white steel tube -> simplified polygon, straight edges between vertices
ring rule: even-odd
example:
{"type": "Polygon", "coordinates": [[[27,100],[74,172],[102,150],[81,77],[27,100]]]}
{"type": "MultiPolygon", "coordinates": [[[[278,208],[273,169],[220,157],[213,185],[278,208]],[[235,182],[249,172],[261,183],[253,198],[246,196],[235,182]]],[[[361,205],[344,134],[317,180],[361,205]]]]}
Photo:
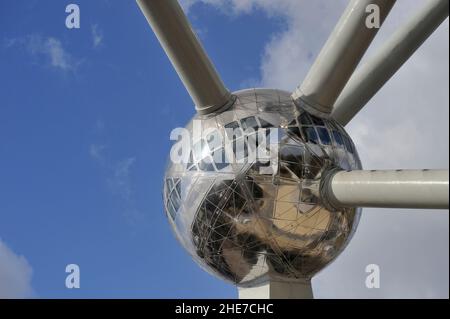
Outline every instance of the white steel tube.
{"type": "Polygon", "coordinates": [[[394,4],[396,0],[352,0],[345,11],[310,70],[300,87],[297,88],[293,94],[294,101],[316,115],[329,115],[338,97],[368,48],[379,29],[375,27],[368,26],[367,22],[370,17],[370,10],[375,4],[379,9],[380,25],[384,21],[394,4]]]}
{"type": "Polygon", "coordinates": [[[205,114],[214,112],[232,102],[232,97],[229,91],[227,90],[193,30],[187,18],[177,0],[137,0],[138,5],[143,13],[188,91],[196,107],[198,113],[205,114]]]}
{"type": "Polygon", "coordinates": [[[327,202],[336,209],[344,207],[363,207],[408,208],[449,209],[449,170],[399,170],[397,171],[352,171],[348,172],[342,171],[336,173],[328,179],[327,184],[322,189],[322,195],[327,202]]]}
{"type": "Polygon", "coordinates": [[[449,0],[429,0],[422,9],[397,31],[391,37],[375,56],[355,72],[351,78],[336,102],[332,115],[340,124],[344,125],[348,124],[351,120],[401,67],[449,15],[449,0]]]}

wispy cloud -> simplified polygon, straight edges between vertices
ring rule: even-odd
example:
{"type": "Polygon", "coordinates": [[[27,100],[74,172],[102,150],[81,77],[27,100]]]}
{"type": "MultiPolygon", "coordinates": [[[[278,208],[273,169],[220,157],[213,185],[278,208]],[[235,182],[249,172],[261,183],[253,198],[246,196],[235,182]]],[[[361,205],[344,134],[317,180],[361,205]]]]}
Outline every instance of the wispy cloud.
{"type": "Polygon", "coordinates": [[[103,41],[103,32],[102,32],[97,24],[95,24],[91,26],[92,44],[94,48],[97,48],[102,45],[103,41]]]}
{"type": "Polygon", "coordinates": [[[20,38],[5,40],[6,48],[21,47],[25,48],[28,53],[35,57],[42,59],[43,63],[62,71],[75,71],[78,66],[80,65],[81,61],[76,59],[69,53],[60,40],[54,37],[34,34],[20,38]]]}
{"type": "Polygon", "coordinates": [[[131,158],[126,158],[115,163],[112,168],[112,175],[108,179],[108,184],[113,193],[117,194],[124,200],[128,202],[132,202],[132,191],[130,174],[136,159],[133,157],[129,157],[131,158]]]}
{"type": "Polygon", "coordinates": [[[0,299],[11,298],[29,298],[33,296],[33,290],[31,285],[32,269],[25,257],[15,254],[0,238],[0,299]]]}
{"type": "Polygon", "coordinates": [[[129,223],[133,225],[137,223],[141,220],[143,215],[136,207],[133,185],[132,178],[132,172],[136,161],[136,157],[128,157],[117,160],[112,158],[108,153],[108,147],[103,144],[91,144],[89,148],[89,154],[92,159],[99,164],[102,169],[106,173],[105,182],[110,192],[120,203],[123,210],[123,214],[129,223]]]}
{"type": "Polygon", "coordinates": [[[95,144],[91,144],[89,150],[90,157],[97,161],[103,164],[105,163],[105,159],[104,152],[106,148],[106,146],[104,145],[95,144]]]}

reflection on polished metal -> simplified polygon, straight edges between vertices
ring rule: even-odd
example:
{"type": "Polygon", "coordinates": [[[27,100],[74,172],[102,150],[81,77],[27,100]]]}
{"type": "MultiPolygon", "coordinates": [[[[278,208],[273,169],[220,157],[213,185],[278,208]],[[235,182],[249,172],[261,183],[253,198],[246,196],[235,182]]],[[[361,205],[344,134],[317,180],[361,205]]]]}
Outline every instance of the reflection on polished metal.
{"type": "Polygon", "coordinates": [[[364,27],[367,5],[376,4],[380,7],[380,21],[384,21],[395,0],[351,0],[347,9],[303,83],[293,94],[279,90],[255,89],[230,93],[223,84],[176,0],[136,0],[140,6],[195,103],[197,114],[186,128],[193,133],[199,121],[204,129],[191,142],[192,149],[183,163],[171,161],[166,170],[164,185],[164,201],[165,211],[179,241],[204,269],[238,286],[241,298],[312,298],[311,278],[330,263],[343,251],[357,228],[362,206],[422,208],[448,208],[448,171],[383,172],[363,171],[353,142],[340,123],[346,123],[400,66],[443,18],[429,7],[395,36],[373,63],[360,72],[361,86],[351,84],[343,101],[358,101],[354,103],[337,103],[344,116],[332,117],[332,108],[377,31],[364,27]],[[264,148],[276,160],[266,162],[250,155],[264,148]],[[413,40],[407,33],[412,30],[419,36],[413,40]],[[261,134],[271,143],[259,143],[261,134]],[[380,70],[372,73],[373,65],[379,66],[380,70]],[[275,127],[279,134],[275,137],[271,133],[275,127]],[[216,144],[216,135],[224,142],[216,144]]]}
{"type": "MultiPolygon", "coordinates": [[[[278,143],[278,166],[272,174],[262,175],[259,169],[263,163],[256,161],[240,164],[213,163],[217,152],[223,153],[223,147],[210,149],[209,142],[214,133],[210,133],[192,144],[203,145],[193,150],[188,165],[170,163],[165,176],[164,201],[167,214],[178,238],[198,263],[207,270],[225,279],[241,286],[255,286],[270,280],[309,282],[310,278],[328,264],[342,252],[355,230],[360,216],[360,209],[348,208],[331,212],[320,203],[319,188],[322,174],[332,168],[349,170],[362,168],[354,145],[347,133],[336,121],[316,118],[294,104],[288,92],[261,89],[236,92],[237,99],[233,107],[222,113],[208,116],[197,115],[194,119],[202,121],[204,132],[212,129],[225,136],[225,128],[238,129],[237,139],[243,139],[245,144],[254,136],[246,136],[245,131],[250,127],[255,129],[280,128],[278,143]]],[[[235,135],[230,143],[236,143],[235,135]]],[[[187,126],[192,131],[192,123],[187,126]]]]}

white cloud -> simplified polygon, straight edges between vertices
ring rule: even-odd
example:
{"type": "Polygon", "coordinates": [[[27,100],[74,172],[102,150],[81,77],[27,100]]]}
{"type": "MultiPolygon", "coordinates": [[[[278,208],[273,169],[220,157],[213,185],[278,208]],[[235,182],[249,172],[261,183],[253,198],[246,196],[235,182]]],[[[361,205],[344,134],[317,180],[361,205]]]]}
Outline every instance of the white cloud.
{"type": "Polygon", "coordinates": [[[16,254],[3,242],[0,239],[0,299],[11,298],[28,298],[33,296],[33,290],[31,286],[32,268],[24,257],[16,254]]]}
{"type": "Polygon", "coordinates": [[[95,24],[91,26],[91,30],[93,46],[95,48],[99,47],[103,42],[103,33],[100,29],[97,24],[95,24]]]}
{"type": "Polygon", "coordinates": [[[91,157],[95,160],[100,162],[100,163],[104,164],[105,161],[104,152],[106,148],[106,146],[105,145],[91,144],[89,149],[89,153],[91,157]]]}
{"type": "Polygon", "coordinates": [[[113,167],[112,174],[108,179],[108,183],[112,191],[117,194],[121,196],[125,201],[131,201],[132,197],[131,177],[130,176],[131,170],[135,162],[135,157],[131,157],[122,160],[115,163],[113,167]]]}
{"type": "Polygon", "coordinates": [[[70,53],[65,49],[62,43],[59,39],[52,37],[45,37],[37,34],[33,34],[22,38],[10,39],[6,41],[6,47],[20,46],[25,48],[32,56],[45,59],[45,63],[57,69],[64,71],[75,71],[75,70],[81,62],[74,59],[70,53]]]}
{"type": "MultiPolygon", "coordinates": [[[[449,293],[448,232],[448,211],[398,210],[365,209],[358,232],[344,253],[329,267],[314,279],[316,297],[408,298],[429,297],[448,298],[449,293]],[[382,273],[382,285],[380,290],[368,290],[363,286],[365,277],[364,268],[369,263],[379,263],[382,273]]],[[[366,169],[416,168],[449,168],[449,72],[449,25],[447,20],[349,125],[347,129],[356,143],[366,169]]],[[[283,17],[287,27],[273,36],[266,46],[261,63],[260,85],[270,87],[292,90],[302,81],[343,10],[347,1],[314,0],[184,0],[184,7],[190,10],[195,3],[201,2],[215,5],[228,14],[249,14],[256,8],[262,9],[270,16],[283,17]]],[[[366,56],[370,56],[394,31],[415,10],[424,3],[420,0],[397,1],[397,3],[366,56]]]]}
{"type": "Polygon", "coordinates": [[[271,39],[266,45],[261,63],[261,77],[256,86],[281,88],[292,91],[306,74],[315,57],[320,50],[341,14],[346,2],[345,0],[325,1],[293,0],[282,0],[278,1],[268,0],[184,0],[183,5],[188,10],[197,2],[214,5],[226,14],[248,14],[257,9],[262,10],[270,17],[284,17],[286,27],[277,34],[273,35],[271,39]]]}
{"type": "Polygon", "coordinates": [[[135,157],[130,157],[115,161],[111,160],[106,152],[108,146],[101,144],[91,144],[89,148],[89,154],[91,158],[100,164],[102,168],[106,169],[108,174],[107,181],[108,186],[113,193],[119,196],[126,201],[131,201],[133,192],[132,190],[131,175],[131,171],[136,160],[135,157]]]}
{"type": "MultiPolygon", "coordinates": [[[[108,148],[105,144],[91,144],[89,148],[89,154],[91,158],[99,164],[101,168],[106,174],[105,179],[106,185],[111,193],[118,201],[121,207],[124,216],[128,222],[132,225],[142,224],[144,217],[143,213],[137,209],[136,205],[132,179],[132,171],[136,161],[136,157],[128,157],[118,160],[112,159],[107,152],[108,148]]],[[[103,131],[104,129],[104,123],[100,121],[96,125],[96,129],[103,131]]]]}

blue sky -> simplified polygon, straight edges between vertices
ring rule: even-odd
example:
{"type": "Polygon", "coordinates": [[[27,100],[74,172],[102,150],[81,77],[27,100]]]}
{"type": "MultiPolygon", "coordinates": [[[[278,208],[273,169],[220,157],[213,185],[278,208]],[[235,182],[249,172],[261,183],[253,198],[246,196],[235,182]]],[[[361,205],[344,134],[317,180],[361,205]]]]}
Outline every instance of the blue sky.
{"type": "MultiPolygon", "coordinates": [[[[194,113],[192,103],[134,1],[79,1],[81,12],[81,28],[69,30],[65,26],[65,6],[70,2],[58,1],[1,1],[0,6],[0,163],[0,239],[14,251],[25,256],[33,271],[32,286],[37,297],[236,297],[236,291],[231,285],[225,284],[202,271],[176,242],[163,213],[161,189],[166,158],[170,147],[169,133],[173,128],[184,125],[194,113]],[[81,290],[69,290],[64,287],[65,265],[75,263],[81,267],[81,290]],[[93,29],[99,39],[95,45],[93,29]]],[[[229,87],[238,90],[245,80],[258,76],[259,58],[265,42],[278,25],[261,14],[238,18],[226,17],[213,7],[201,7],[191,12],[194,25],[200,30],[204,43],[229,87]]]]}
{"type": "MultiPolygon", "coordinates": [[[[81,28],[69,30],[65,26],[67,1],[8,0],[0,2],[0,258],[0,282],[3,270],[21,279],[17,295],[44,297],[232,298],[237,297],[236,289],[201,270],[175,240],[162,209],[162,178],[170,146],[169,133],[173,128],[183,126],[194,113],[192,102],[134,1],[76,0],[81,10],[81,28]],[[76,262],[81,268],[81,289],[65,289],[65,266],[76,262]]],[[[315,1],[281,0],[275,6],[273,1],[242,1],[202,0],[185,0],[186,5],[201,2],[189,7],[189,16],[224,81],[231,90],[254,86],[269,86],[291,90],[300,82],[345,6],[345,1],[315,1]]],[[[409,212],[366,210],[357,233],[346,252],[313,283],[320,297],[351,297],[353,293],[366,297],[448,297],[448,212],[409,212]],[[386,278],[394,279],[392,284],[385,283],[379,292],[367,292],[363,286],[365,265],[374,262],[381,265],[386,278]],[[352,287],[342,283],[349,278],[356,278],[352,287]],[[425,256],[417,261],[417,249],[425,256]]],[[[448,168],[448,21],[349,127],[366,168],[448,168]],[[396,120],[406,112],[411,116],[403,121],[396,120]],[[431,104],[439,113],[425,111],[431,104]]],[[[404,1],[392,13],[374,46],[378,46],[420,1],[404,1]]]]}

